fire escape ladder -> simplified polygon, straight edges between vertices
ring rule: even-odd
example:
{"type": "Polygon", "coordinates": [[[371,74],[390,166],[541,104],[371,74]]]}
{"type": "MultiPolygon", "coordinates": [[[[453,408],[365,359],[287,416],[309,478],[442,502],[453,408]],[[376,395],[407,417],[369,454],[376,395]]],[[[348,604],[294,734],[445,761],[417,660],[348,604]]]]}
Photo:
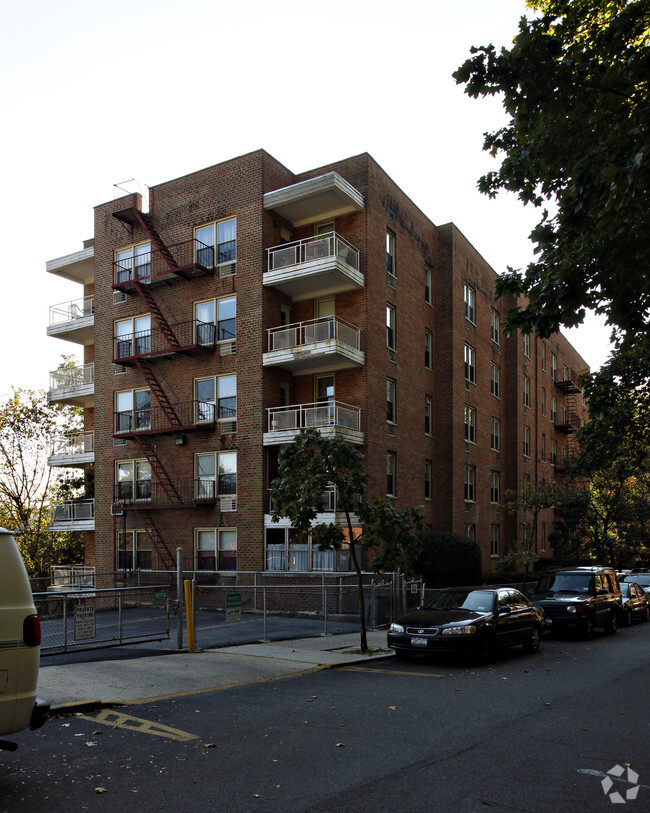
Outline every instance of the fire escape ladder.
{"type": "Polygon", "coordinates": [[[152,368],[148,360],[140,358],[136,358],[135,363],[145,379],[150,389],[168,420],[170,425],[180,427],[182,426],[182,422],[154,373],[152,368]]]}
{"type": "Polygon", "coordinates": [[[142,299],[145,303],[153,318],[171,348],[176,349],[180,349],[180,344],[177,338],[153,296],[152,292],[147,284],[135,282],[134,286],[142,299]]]}
{"type": "Polygon", "coordinates": [[[143,511],[139,515],[146,531],[150,538],[153,546],[157,552],[164,565],[170,570],[175,569],[176,563],[173,555],[156,524],[149,512],[143,511]]]}
{"type": "Polygon", "coordinates": [[[135,217],[139,223],[147,233],[158,250],[167,263],[171,270],[179,269],[179,265],[165,244],[155,228],[149,215],[138,210],[136,206],[133,209],[135,217]]]}
{"type": "Polygon", "coordinates": [[[178,504],[182,503],[182,497],[173,481],[153,448],[141,437],[136,435],[135,439],[142,452],[148,461],[151,467],[152,475],[160,484],[170,503],[174,504],[178,504]]]}

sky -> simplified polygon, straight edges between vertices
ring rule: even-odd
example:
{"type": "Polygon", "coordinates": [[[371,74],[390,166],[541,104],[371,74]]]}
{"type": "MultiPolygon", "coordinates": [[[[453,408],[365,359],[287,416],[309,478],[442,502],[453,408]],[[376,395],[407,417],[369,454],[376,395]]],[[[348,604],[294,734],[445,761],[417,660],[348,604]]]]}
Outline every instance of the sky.
{"type": "MultiPolygon", "coordinates": [[[[499,163],[482,151],[483,134],[506,123],[499,100],[469,99],[450,74],[468,57],[471,45],[510,45],[525,7],[524,0],[333,0],[323,5],[301,0],[111,0],[110,4],[81,0],[0,0],[0,98],[2,126],[0,223],[5,284],[2,319],[5,352],[0,367],[0,397],[15,388],[48,389],[49,374],[66,354],[82,359],[81,346],[46,336],[50,306],[82,297],[82,287],[45,272],[45,261],[81,250],[83,240],[93,236],[93,207],[124,193],[115,186],[129,180],[128,191],[143,189],[262,147],[296,174],[362,152],[368,152],[436,225],[453,221],[496,271],[524,267],[533,255],[528,235],[539,215],[510,195],[491,200],[477,192],[477,179],[499,163]]],[[[597,369],[609,353],[608,329],[593,319],[588,325],[565,333],[592,369],[597,369]]]]}

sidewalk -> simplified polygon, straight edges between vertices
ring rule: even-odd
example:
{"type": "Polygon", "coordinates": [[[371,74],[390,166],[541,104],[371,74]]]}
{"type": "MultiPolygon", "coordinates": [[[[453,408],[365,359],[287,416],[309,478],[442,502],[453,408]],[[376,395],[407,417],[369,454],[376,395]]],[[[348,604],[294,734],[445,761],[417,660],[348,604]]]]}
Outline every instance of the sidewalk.
{"type": "Polygon", "coordinates": [[[386,649],[386,631],[367,631],[368,647],[385,650],[380,654],[365,656],[358,653],[359,633],[354,633],[244,645],[194,652],[173,652],[156,656],[124,659],[122,650],[114,650],[114,658],[81,663],[77,662],[48,666],[47,659],[42,659],[37,694],[50,702],[53,713],[70,712],[78,708],[106,704],[118,705],[155,700],[166,697],[192,694],[235,686],[253,682],[277,679],[314,670],[390,657],[391,653],[386,649]]]}

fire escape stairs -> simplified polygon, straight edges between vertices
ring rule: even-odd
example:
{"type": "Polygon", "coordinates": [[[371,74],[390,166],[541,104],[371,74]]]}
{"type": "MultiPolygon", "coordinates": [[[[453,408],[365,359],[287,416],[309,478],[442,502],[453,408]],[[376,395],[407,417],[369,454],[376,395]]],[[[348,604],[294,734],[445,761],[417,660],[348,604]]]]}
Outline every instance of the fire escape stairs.
{"type": "Polygon", "coordinates": [[[165,244],[153,225],[152,219],[149,215],[142,212],[134,206],[133,211],[135,218],[149,236],[151,240],[167,263],[170,269],[174,271],[179,270],[179,265],[165,244]]]}
{"type": "Polygon", "coordinates": [[[181,345],[153,296],[153,294],[147,284],[135,282],[134,286],[147,307],[161,332],[164,336],[170,348],[177,350],[181,349],[181,345]]]}
{"type": "Polygon", "coordinates": [[[171,426],[181,428],[182,422],[156,376],[148,359],[136,358],[135,361],[136,365],[143,376],[171,426]]]}
{"type": "Polygon", "coordinates": [[[173,481],[156,453],[154,448],[140,436],[136,436],[135,439],[142,452],[148,461],[151,467],[152,476],[159,482],[170,503],[177,505],[182,504],[182,497],[173,481]]]}
{"type": "Polygon", "coordinates": [[[149,537],[162,562],[169,570],[173,570],[176,566],[174,556],[149,512],[141,511],[140,517],[145,530],[149,537]]]}

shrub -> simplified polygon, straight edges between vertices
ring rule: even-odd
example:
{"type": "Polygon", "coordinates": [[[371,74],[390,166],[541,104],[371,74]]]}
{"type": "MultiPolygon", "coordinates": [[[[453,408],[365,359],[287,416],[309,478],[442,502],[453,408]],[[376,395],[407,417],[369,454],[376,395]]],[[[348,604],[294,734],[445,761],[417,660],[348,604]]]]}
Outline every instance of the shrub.
{"type": "Polygon", "coordinates": [[[427,587],[434,588],[480,584],[482,580],[482,560],[480,547],[477,542],[459,534],[427,531],[420,535],[422,551],[416,563],[416,572],[423,577],[427,587]]]}

